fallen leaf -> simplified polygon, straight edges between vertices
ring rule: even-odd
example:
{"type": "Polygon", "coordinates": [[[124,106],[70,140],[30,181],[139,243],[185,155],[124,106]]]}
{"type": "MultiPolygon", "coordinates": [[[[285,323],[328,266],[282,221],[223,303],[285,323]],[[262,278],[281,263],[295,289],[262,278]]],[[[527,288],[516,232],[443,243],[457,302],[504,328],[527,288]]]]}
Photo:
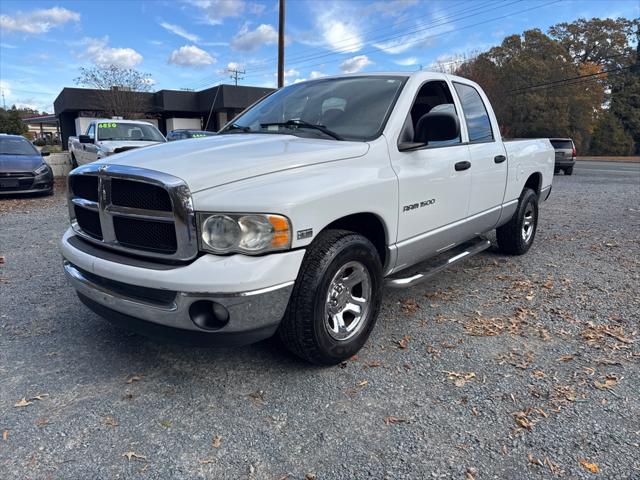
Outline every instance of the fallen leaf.
{"type": "Polygon", "coordinates": [[[24,397],[13,406],[18,408],[27,406],[33,404],[33,402],[31,401],[29,401],[24,397]]]}
{"type": "Polygon", "coordinates": [[[46,418],[39,418],[33,423],[38,427],[43,427],[50,424],[50,421],[46,418]]]}
{"type": "Polygon", "coordinates": [[[615,378],[607,377],[604,382],[600,382],[597,380],[594,381],[594,385],[597,389],[602,390],[609,390],[613,387],[618,384],[618,382],[615,378]]]}
{"type": "Polygon", "coordinates": [[[3,441],[7,441],[9,436],[9,432],[8,430],[4,430],[2,435],[3,441]]]}
{"type": "Polygon", "coordinates": [[[384,423],[388,425],[392,424],[407,423],[409,422],[409,420],[405,418],[400,418],[392,416],[388,416],[384,418],[384,423]]]}
{"type": "Polygon", "coordinates": [[[455,386],[460,387],[464,386],[468,381],[475,378],[476,376],[475,372],[462,372],[444,371],[448,376],[449,380],[453,380],[455,386]]]}
{"type": "Polygon", "coordinates": [[[5,256],[0,256],[0,264],[4,264],[5,262],[5,256]]]}
{"type": "Polygon", "coordinates": [[[358,383],[358,386],[362,387],[367,385],[370,382],[367,380],[363,380],[358,383]]]}
{"type": "Polygon", "coordinates": [[[570,354],[568,355],[564,355],[558,358],[560,359],[557,360],[564,362],[570,361],[574,359],[575,357],[576,356],[570,354]]]}
{"type": "Polygon", "coordinates": [[[547,280],[542,286],[543,288],[551,290],[552,288],[553,290],[553,282],[551,280],[547,280]]]}
{"type": "Polygon", "coordinates": [[[366,364],[366,366],[370,368],[380,367],[383,364],[379,361],[373,361],[366,364]]]}
{"type": "Polygon", "coordinates": [[[127,384],[131,384],[135,382],[140,381],[143,377],[145,375],[133,375],[133,376],[129,378],[126,382],[127,384]]]}
{"type": "Polygon", "coordinates": [[[529,301],[532,301],[535,297],[535,295],[528,295],[524,297],[529,301]]]}
{"type": "Polygon", "coordinates": [[[584,468],[592,473],[597,473],[599,472],[599,468],[597,464],[589,462],[588,460],[584,459],[580,459],[579,464],[584,468]]]}
{"type": "Polygon", "coordinates": [[[315,473],[307,473],[305,476],[305,480],[317,480],[317,477],[315,473]]]}
{"type": "Polygon", "coordinates": [[[146,456],[137,453],[133,451],[130,451],[123,454],[122,455],[122,456],[127,458],[129,462],[130,461],[134,460],[141,461],[145,461],[147,460],[146,456]]]}
{"type": "Polygon", "coordinates": [[[475,480],[476,478],[477,473],[477,469],[473,467],[469,467],[466,471],[466,480],[475,480]]]}
{"type": "Polygon", "coordinates": [[[218,435],[217,435],[213,438],[212,443],[212,447],[218,449],[221,445],[222,441],[222,437],[218,435]]]}
{"type": "Polygon", "coordinates": [[[251,399],[254,404],[262,403],[264,401],[265,397],[265,392],[261,390],[257,390],[259,391],[252,392],[248,394],[249,398],[251,399]]]}
{"type": "Polygon", "coordinates": [[[402,339],[397,342],[400,349],[406,349],[410,340],[410,337],[408,336],[404,336],[402,339]]]}
{"type": "Polygon", "coordinates": [[[108,416],[104,418],[104,424],[108,426],[114,427],[118,426],[118,422],[112,417],[110,416],[108,416]]]}
{"type": "Polygon", "coordinates": [[[199,463],[204,465],[206,464],[210,464],[214,463],[214,460],[210,459],[202,459],[204,460],[199,460],[199,463]]]}
{"type": "Polygon", "coordinates": [[[529,462],[532,464],[541,466],[542,464],[542,462],[536,458],[530,453],[527,456],[529,462]]]}
{"type": "Polygon", "coordinates": [[[165,428],[169,428],[173,425],[172,424],[170,421],[166,420],[163,420],[159,423],[165,428]]]}
{"type": "Polygon", "coordinates": [[[418,303],[413,299],[406,299],[401,302],[402,310],[405,315],[409,315],[415,313],[420,307],[418,303]]]}

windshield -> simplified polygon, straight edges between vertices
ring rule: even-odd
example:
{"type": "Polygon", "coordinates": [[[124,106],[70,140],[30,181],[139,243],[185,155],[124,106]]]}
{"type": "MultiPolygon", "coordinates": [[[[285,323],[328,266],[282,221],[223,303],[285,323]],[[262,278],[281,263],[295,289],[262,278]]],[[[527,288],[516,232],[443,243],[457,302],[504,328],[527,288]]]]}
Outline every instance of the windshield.
{"type": "Polygon", "coordinates": [[[28,156],[39,155],[39,153],[31,143],[25,139],[21,138],[4,138],[0,135],[0,155],[23,155],[28,156]]]}
{"type": "Polygon", "coordinates": [[[97,140],[102,141],[148,141],[165,142],[164,138],[157,128],[149,124],[118,122],[97,122],[98,132],[97,140]]]}
{"type": "Polygon", "coordinates": [[[555,150],[556,149],[567,149],[571,150],[573,148],[573,144],[571,140],[552,140],[550,141],[555,150]]]}
{"type": "Polygon", "coordinates": [[[331,139],[340,139],[361,141],[372,140],[381,134],[389,114],[407,78],[398,76],[364,76],[362,77],[348,77],[318,80],[291,85],[272,94],[248,110],[223,129],[220,133],[240,133],[244,132],[267,133],[282,133],[331,139]],[[326,127],[321,130],[314,126],[326,127]]]}

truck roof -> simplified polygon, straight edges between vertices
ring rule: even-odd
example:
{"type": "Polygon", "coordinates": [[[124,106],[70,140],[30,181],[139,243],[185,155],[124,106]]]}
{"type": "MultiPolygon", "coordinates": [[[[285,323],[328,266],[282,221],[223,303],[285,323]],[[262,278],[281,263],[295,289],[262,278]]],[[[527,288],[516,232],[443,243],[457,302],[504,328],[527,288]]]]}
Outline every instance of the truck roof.
{"type": "Polygon", "coordinates": [[[110,118],[98,118],[92,121],[97,123],[110,122],[124,122],[128,123],[139,124],[154,125],[151,121],[141,120],[116,119],[110,118]]]}
{"type": "Polygon", "coordinates": [[[408,78],[413,77],[420,77],[438,79],[449,79],[452,81],[460,81],[471,82],[471,80],[458,76],[440,72],[427,71],[423,70],[413,71],[415,72],[400,71],[396,72],[392,71],[376,72],[363,72],[348,74],[332,75],[315,79],[307,80],[305,81],[319,81],[332,78],[364,77],[371,76],[385,76],[404,77],[408,78]]]}

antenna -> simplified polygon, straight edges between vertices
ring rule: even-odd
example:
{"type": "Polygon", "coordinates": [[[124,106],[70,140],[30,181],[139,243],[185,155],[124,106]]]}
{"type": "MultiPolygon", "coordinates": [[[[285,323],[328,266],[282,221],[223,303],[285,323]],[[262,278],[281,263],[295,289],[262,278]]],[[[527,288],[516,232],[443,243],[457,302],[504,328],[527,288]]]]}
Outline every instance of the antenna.
{"type": "Polygon", "coordinates": [[[245,75],[247,71],[243,70],[238,70],[237,68],[231,69],[228,68],[227,70],[230,74],[231,72],[230,78],[234,80],[237,87],[238,83],[238,80],[243,80],[244,78],[245,77],[239,75],[245,75]]]}

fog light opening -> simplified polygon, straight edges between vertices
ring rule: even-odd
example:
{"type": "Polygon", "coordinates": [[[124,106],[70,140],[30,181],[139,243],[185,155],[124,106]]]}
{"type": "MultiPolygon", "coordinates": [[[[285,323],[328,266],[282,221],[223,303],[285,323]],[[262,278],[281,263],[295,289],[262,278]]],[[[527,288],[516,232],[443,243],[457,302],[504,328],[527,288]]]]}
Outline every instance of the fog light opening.
{"type": "Polygon", "coordinates": [[[208,330],[216,330],[225,326],[229,320],[229,312],[223,305],[209,300],[199,300],[190,305],[189,314],[192,321],[200,328],[208,330]]]}

